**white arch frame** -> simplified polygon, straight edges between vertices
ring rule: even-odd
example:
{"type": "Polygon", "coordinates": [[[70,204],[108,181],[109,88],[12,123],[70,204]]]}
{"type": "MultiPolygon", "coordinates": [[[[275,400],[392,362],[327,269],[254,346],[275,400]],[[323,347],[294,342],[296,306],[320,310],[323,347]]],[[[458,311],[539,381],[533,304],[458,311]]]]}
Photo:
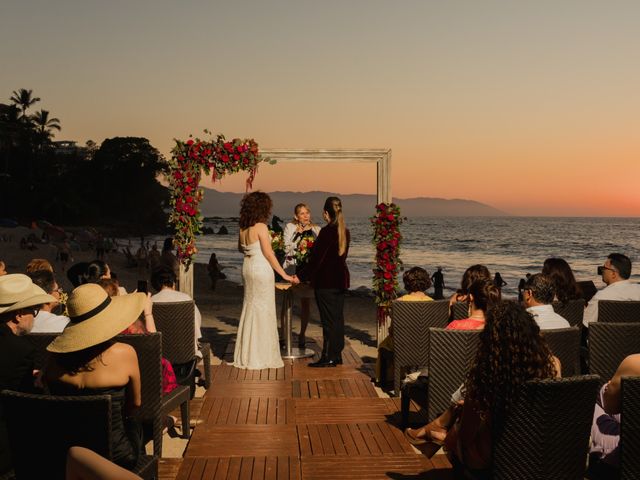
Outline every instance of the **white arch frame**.
{"type": "MultiPolygon", "coordinates": [[[[391,160],[392,154],[391,149],[268,149],[260,149],[260,155],[274,159],[279,163],[293,162],[362,163],[377,163],[377,203],[392,203],[391,182],[391,160]]],[[[180,268],[180,290],[188,294],[193,298],[193,269],[185,270],[181,263],[180,268]]],[[[390,319],[387,318],[384,325],[378,325],[378,344],[387,336],[390,319]]]]}

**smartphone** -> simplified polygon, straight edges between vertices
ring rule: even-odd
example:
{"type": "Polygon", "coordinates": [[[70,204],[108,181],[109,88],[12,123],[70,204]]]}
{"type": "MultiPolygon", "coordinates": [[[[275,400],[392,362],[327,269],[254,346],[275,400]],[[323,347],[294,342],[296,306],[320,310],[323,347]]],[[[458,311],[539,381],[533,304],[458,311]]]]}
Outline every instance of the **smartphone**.
{"type": "Polygon", "coordinates": [[[137,292],[142,293],[147,293],[148,291],[148,284],[147,280],[138,280],[137,288],[137,292]]]}
{"type": "Polygon", "coordinates": [[[597,275],[601,276],[602,275],[604,271],[604,267],[602,266],[598,266],[597,269],[597,275]]]}

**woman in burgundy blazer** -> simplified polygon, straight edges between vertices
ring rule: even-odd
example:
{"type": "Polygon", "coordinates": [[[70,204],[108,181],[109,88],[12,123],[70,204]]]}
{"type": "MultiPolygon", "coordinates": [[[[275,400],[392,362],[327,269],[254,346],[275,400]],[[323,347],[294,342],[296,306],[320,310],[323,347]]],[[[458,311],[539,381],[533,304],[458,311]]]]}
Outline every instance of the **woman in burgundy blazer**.
{"type": "Polygon", "coordinates": [[[309,364],[310,367],[334,367],[338,364],[342,364],[341,353],[344,347],[344,317],[343,312],[345,292],[350,287],[350,280],[348,268],[346,264],[350,238],[349,232],[346,228],[340,199],[336,197],[328,197],[325,202],[323,216],[328,225],[321,229],[310,255],[309,263],[298,274],[301,281],[310,281],[314,289],[316,302],[319,310],[323,331],[323,348],[320,360],[309,364]]]}

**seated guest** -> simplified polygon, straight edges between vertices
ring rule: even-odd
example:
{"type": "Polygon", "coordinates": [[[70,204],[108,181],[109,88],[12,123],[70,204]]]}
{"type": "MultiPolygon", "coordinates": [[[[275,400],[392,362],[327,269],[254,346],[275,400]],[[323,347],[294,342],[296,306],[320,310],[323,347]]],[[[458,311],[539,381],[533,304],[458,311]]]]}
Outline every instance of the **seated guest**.
{"type": "Polygon", "coordinates": [[[2,276],[7,275],[6,266],[5,262],[1,260],[0,261],[0,276],[2,276]]]}
{"type": "MultiPolygon", "coordinates": [[[[157,332],[152,312],[152,303],[150,298],[150,294],[146,294],[147,298],[144,309],[143,314],[138,317],[134,322],[121,332],[121,334],[144,334],[157,332]]],[[[162,388],[163,394],[167,394],[174,390],[177,386],[176,377],[172,365],[166,358],[161,357],[162,369],[162,388]]],[[[97,282],[107,293],[110,297],[119,296],[118,283],[112,279],[102,279],[97,282]]]]}
{"type": "Polygon", "coordinates": [[[571,268],[567,262],[561,258],[552,257],[546,259],[543,264],[542,273],[550,278],[553,283],[555,291],[554,301],[565,303],[572,300],[576,300],[582,298],[582,293],[576,280],[571,268]]]}
{"type": "MultiPolygon", "coordinates": [[[[152,273],[151,282],[154,289],[158,292],[150,298],[153,303],[181,302],[194,300],[187,294],[176,290],[176,283],[177,279],[173,270],[168,267],[161,267],[152,273]]],[[[201,356],[198,348],[197,341],[201,336],[201,314],[197,306],[194,304],[195,343],[196,355],[201,356]]]]}
{"type": "Polygon", "coordinates": [[[461,280],[461,287],[450,297],[449,306],[450,317],[453,305],[457,302],[466,302],[469,288],[476,280],[487,279],[491,280],[490,270],[484,265],[477,264],[469,267],[464,273],[461,280]]]}
{"type": "MultiPolygon", "coordinates": [[[[7,389],[30,392],[34,390],[34,348],[30,341],[20,337],[29,333],[33,325],[34,318],[40,305],[44,303],[55,302],[54,298],[32,282],[28,276],[21,274],[7,274],[0,277],[0,390],[7,389]]],[[[11,468],[11,461],[7,433],[1,404],[0,406],[0,476],[11,468]]]]}
{"type": "Polygon", "coordinates": [[[555,288],[551,277],[543,274],[536,274],[529,277],[525,283],[523,291],[523,302],[528,312],[532,314],[536,322],[541,330],[567,328],[571,327],[569,322],[561,316],[555,312],[551,304],[553,301],[555,288]]]}
{"type": "MultiPolygon", "coordinates": [[[[403,277],[404,288],[408,293],[397,299],[400,301],[432,301],[432,298],[428,296],[425,292],[431,285],[431,279],[428,272],[424,269],[420,267],[414,267],[404,272],[403,277]]],[[[392,325],[389,329],[389,334],[381,343],[378,348],[378,355],[376,363],[376,379],[382,380],[382,367],[385,363],[385,373],[384,378],[392,378],[393,367],[393,346],[392,325]]]]}
{"type": "Polygon", "coordinates": [[[50,262],[45,259],[35,258],[28,263],[26,267],[26,273],[29,274],[36,271],[42,270],[46,270],[52,272],[54,271],[52,266],[50,262]]]}
{"type": "Polygon", "coordinates": [[[131,419],[134,412],[141,404],[141,382],[137,354],[132,346],[114,341],[114,337],[136,320],[145,307],[146,295],[139,293],[110,297],[98,284],[86,284],[74,289],[69,296],[67,306],[71,322],[62,333],[46,348],[51,353],[45,368],[44,380],[51,394],[58,395],[85,395],[110,394],[112,398],[112,450],[114,463],[129,468],[136,464],[142,445],[141,427],[131,419]]]}
{"type": "Polygon", "coordinates": [[[480,279],[472,283],[468,288],[465,300],[468,305],[468,318],[452,321],[446,328],[449,330],[472,330],[484,328],[485,322],[485,314],[489,308],[500,302],[501,298],[501,291],[495,285],[491,279],[480,279]]]}
{"type": "Polygon", "coordinates": [[[143,480],[141,477],[117,465],[89,449],[82,447],[75,446],[70,448],[67,455],[66,470],[65,480],[143,480]]]}
{"type": "Polygon", "coordinates": [[[603,289],[597,292],[589,302],[585,309],[583,322],[588,329],[589,323],[596,322],[598,317],[598,300],[640,301],[640,285],[630,282],[632,263],[628,257],[619,253],[612,253],[608,257],[603,266],[598,267],[598,273],[602,275],[602,280],[607,286],[603,289]]]}
{"type": "Polygon", "coordinates": [[[640,354],[634,354],[628,356],[622,361],[612,379],[603,385],[597,398],[591,432],[591,445],[589,461],[589,472],[593,475],[588,478],[606,479],[619,477],[619,470],[620,455],[619,448],[621,419],[621,377],[626,376],[640,376],[640,354]]]}
{"type": "Polygon", "coordinates": [[[463,387],[451,399],[456,401],[445,413],[421,429],[407,429],[405,435],[427,455],[432,456],[443,443],[454,466],[462,464],[465,469],[486,477],[491,467],[492,441],[504,425],[506,413],[518,394],[518,390],[529,380],[560,377],[560,365],[558,359],[554,357],[540,334],[540,330],[533,318],[523,307],[515,302],[506,301],[495,305],[487,311],[486,326],[480,334],[477,354],[463,387]],[[459,416],[459,421],[454,423],[459,416]]]}
{"type": "Polygon", "coordinates": [[[64,328],[69,322],[69,318],[62,315],[57,315],[52,311],[59,305],[60,295],[60,289],[52,272],[48,270],[36,270],[29,274],[32,281],[55,299],[55,301],[43,304],[38,314],[35,318],[33,327],[31,331],[34,333],[57,333],[62,332],[64,328]]]}

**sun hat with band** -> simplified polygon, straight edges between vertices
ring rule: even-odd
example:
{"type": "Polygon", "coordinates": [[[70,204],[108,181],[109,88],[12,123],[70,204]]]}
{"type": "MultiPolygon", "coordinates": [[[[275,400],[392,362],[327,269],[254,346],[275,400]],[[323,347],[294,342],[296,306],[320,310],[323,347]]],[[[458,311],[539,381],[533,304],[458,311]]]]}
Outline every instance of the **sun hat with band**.
{"type": "Polygon", "coordinates": [[[69,314],[70,322],[61,334],[46,347],[48,351],[56,353],[67,353],[74,352],[97,345],[111,339],[123,331],[135,321],[143,310],[147,296],[143,293],[139,293],[110,297],[102,287],[96,284],[84,284],[74,289],[69,296],[67,302],[67,310],[69,314]]]}
{"type": "Polygon", "coordinates": [[[0,277],[0,314],[1,314],[56,301],[56,299],[47,293],[41,288],[33,283],[29,276],[22,274],[7,274],[0,277]]]}

